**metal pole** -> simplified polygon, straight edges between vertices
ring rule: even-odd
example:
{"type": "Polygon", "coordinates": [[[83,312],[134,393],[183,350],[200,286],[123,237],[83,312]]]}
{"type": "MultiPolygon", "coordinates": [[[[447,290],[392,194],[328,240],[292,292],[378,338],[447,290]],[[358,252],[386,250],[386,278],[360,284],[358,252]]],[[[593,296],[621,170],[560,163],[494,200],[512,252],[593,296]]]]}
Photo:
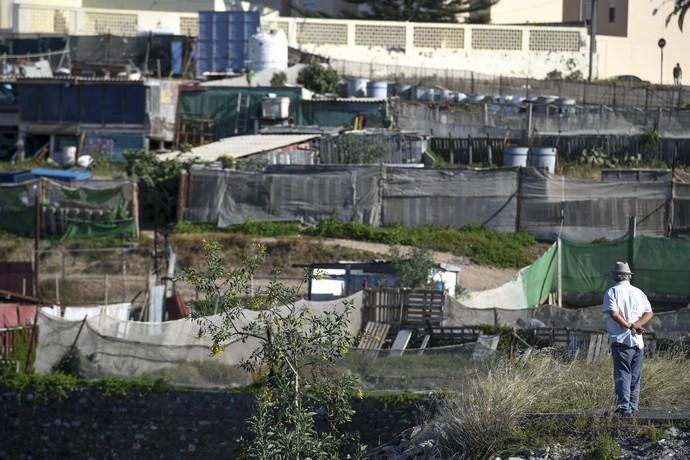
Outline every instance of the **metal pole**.
{"type": "Polygon", "coordinates": [[[34,202],[35,206],[35,217],[34,240],[35,265],[34,270],[35,296],[37,297],[36,310],[31,330],[30,339],[25,359],[24,367],[24,371],[28,373],[29,367],[29,363],[36,339],[36,332],[38,315],[40,310],[41,302],[41,298],[39,284],[39,248],[41,221],[40,208],[40,201],[43,190],[43,183],[42,179],[39,183],[39,187],[37,195],[34,202]]]}
{"type": "Polygon", "coordinates": [[[57,272],[55,272],[55,279],[56,303],[57,305],[61,305],[60,298],[59,277],[59,273],[57,272]]]}
{"type": "Polygon", "coordinates": [[[562,308],[562,241],[560,237],[557,240],[557,276],[558,274],[557,283],[557,289],[558,295],[557,304],[559,308],[562,308]]]}
{"type": "Polygon", "coordinates": [[[629,221],[628,256],[628,261],[631,267],[634,271],[635,248],[636,230],[637,219],[635,215],[631,216],[629,221]]]}
{"type": "Polygon", "coordinates": [[[40,258],[39,253],[40,231],[41,225],[40,204],[41,186],[34,200],[35,211],[34,242],[34,294],[38,296],[39,288],[39,270],[40,258]]]}
{"type": "Polygon", "coordinates": [[[593,77],[593,72],[594,56],[597,52],[596,41],[597,17],[597,12],[598,0],[592,0],[591,3],[590,31],[590,38],[589,61],[589,66],[588,81],[591,82],[593,77]]]}
{"type": "Polygon", "coordinates": [[[663,47],[660,47],[660,84],[663,85],[663,47]]]}
{"type": "Polygon", "coordinates": [[[127,275],[126,262],[123,261],[122,264],[123,285],[124,296],[123,297],[123,302],[126,302],[128,298],[128,284],[127,275]]]}

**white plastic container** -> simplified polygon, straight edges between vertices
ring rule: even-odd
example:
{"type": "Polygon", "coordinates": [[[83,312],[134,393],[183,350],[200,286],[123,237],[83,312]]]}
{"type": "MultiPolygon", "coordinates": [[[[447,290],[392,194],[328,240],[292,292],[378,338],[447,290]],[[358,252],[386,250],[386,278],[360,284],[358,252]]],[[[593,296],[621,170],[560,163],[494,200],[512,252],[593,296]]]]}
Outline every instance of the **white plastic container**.
{"type": "Polygon", "coordinates": [[[367,85],[367,97],[375,99],[386,99],[388,96],[388,82],[384,81],[370,81],[367,85]]]}
{"type": "Polygon", "coordinates": [[[288,67],[288,42],[287,38],[282,30],[272,30],[268,32],[260,32],[250,37],[249,42],[249,66],[252,71],[259,71],[269,69],[280,71],[286,71],[288,67]]]}
{"type": "Polygon", "coordinates": [[[534,168],[545,170],[552,174],[555,174],[556,168],[556,147],[532,147],[531,152],[531,166],[536,167],[534,168]]]}
{"type": "Polygon", "coordinates": [[[527,147],[520,147],[510,146],[504,148],[503,155],[503,167],[527,167],[529,148],[527,147]]]}
{"type": "Polygon", "coordinates": [[[73,146],[63,148],[61,165],[75,165],[76,159],[77,147],[73,146]]]}
{"type": "Polygon", "coordinates": [[[262,102],[262,114],[263,118],[276,120],[289,118],[289,113],[290,97],[270,97],[268,98],[264,98],[262,102]]]}

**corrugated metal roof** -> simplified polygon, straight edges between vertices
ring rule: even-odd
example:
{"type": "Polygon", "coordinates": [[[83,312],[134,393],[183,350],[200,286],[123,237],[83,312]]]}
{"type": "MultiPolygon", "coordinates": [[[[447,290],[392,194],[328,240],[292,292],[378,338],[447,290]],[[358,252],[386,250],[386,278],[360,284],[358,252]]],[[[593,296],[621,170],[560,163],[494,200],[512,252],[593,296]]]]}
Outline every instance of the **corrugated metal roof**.
{"type": "Polygon", "coordinates": [[[362,103],[383,103],[387,102],[387,99],[383,98],[353,97],[343,98],[342,97],[334,98],[325,98],[315,97],[311,99],[311,102],[339,102],[362,103]]]}
{"type": "Polygon", "coordinates": [[[193,148],[191,152],[181,154],[178,152],[158,155],[158,158],[163,160],[170,159],[177,159],[184,161],[196,158],[205,162],[216,161],[219,157],[224,156],[232,158],[240,158],[260,153],[267,152],[296,144],[300,144],[320,137],[320,135],[312,134],[307,134],[295,135],[291,134],[289,135],[250,135],[238,136],[226,138],[216,142],[193,148]]]}

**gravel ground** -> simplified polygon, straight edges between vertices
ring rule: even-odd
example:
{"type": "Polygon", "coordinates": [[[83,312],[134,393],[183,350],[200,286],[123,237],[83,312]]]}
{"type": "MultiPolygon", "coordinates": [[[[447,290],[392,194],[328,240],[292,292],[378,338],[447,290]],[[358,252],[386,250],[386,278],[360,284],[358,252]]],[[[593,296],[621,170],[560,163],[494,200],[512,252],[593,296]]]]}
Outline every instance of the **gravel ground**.
{"type": "MultiPolygon", "coordinates": [[[[635,420],[621,419],[613,436],[621,450],[620,460],[643,460],[654,459],[685,460],[690,459],[690,408],[674,409],[649,409],[641,411],[635,420]]],[[[420,425],[405,431],[396,439],[390,443],[370,450],[365,458],[372,460],[376,459],[403,460],[440,460],[448,457],[440,453],[433,433],[428,425],[420,425]]],[[[585,439],[573,439],[567,446],[555,443],[533,451],[494,456],[492,460],[586,460],[596,458],[592,453],[592,442],[585,439]]],[[[551,414],[547,415],[566,422],[576,416],[586,415],[607,417],[605,410],[584,412],[559,414],[551,414]]]]}

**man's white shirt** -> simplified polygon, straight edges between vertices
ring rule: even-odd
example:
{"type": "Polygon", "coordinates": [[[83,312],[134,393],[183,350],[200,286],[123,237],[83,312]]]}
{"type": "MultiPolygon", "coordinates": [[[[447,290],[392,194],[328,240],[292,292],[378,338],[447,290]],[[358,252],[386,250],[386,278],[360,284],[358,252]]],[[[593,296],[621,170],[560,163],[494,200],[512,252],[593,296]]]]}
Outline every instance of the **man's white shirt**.
{"type": "Polygon", "coordinates": [[[606,328],[609,335],[609,341],[612,343],[620,343],[629,346],[636,346],[641,349],[644,348],[644,342],[641,334],[637,334],[633,335],[631,330],[625,328],[612,319],[609,314],[610,311],[616,311],[626,320],[631,323],[635,323],[646,312],[652,312],[650,303],[643,291],[631,285],[629,281],[620,281],[606,291],[603,300],[603,310],[606,315],[606,328]]]}

